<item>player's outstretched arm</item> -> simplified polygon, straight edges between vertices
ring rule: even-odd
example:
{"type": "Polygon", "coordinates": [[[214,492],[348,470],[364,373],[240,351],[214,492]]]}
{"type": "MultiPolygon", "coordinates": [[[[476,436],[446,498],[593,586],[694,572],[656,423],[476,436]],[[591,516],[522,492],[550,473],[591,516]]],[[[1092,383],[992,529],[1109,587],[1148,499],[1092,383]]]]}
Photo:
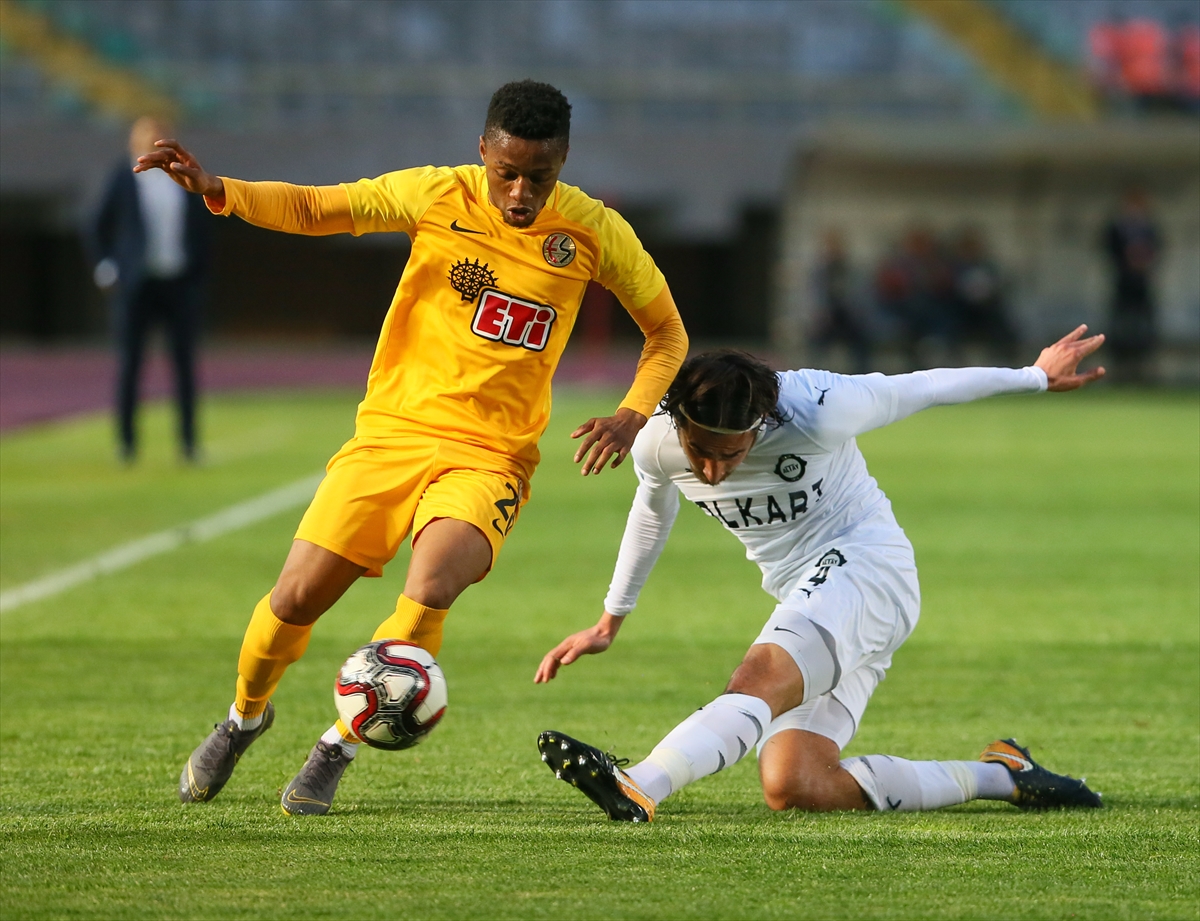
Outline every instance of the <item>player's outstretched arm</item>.
{"type": "Polygon", "coordinates": [[[156,168],[161,169],[188,192],[200,194],[213,199],[221,199],[224,195],[224,185],[220,177],[208,173],[203,169],[198,160],[175,139],[163,139],[155,142],[156,151],[138,157],[133,169],[135,173],[144,172],[156,168]]]}
{"type": "Polygon", "coordinates": [[[1078,363],[1099,349],[1106,337],[1102,334],[1083,338],[1087,330],[1087,325],[1081,325],[1073,331],[1042,351],[1035,365],[1046,373],[1049,391],[1061,392],[1081,388],[1105,375],[1105,369],[1100,367],[1081,373],[1077,372],[1078,363]]]}
{"type": "Polygon", "coordinates": [[[619,630],[624,618],[605,612],[596,625],[567,637],[544,657],[537,670],[534,679],[534,683],[546,683],[553,679],[561,666],[568,665],[583,655],[602,653],[610,647],[619,630]]]}
{"type": "Polygon", "coordinates": [[[351,233],[355,230],[348,193],[341,186],[308,186],[277,182],[248,182],[216,176],[205,171],[194,156],[173,139],[155,141],[157,150],[138,158],[133,172],[142,172],[157,168],[167,172],[184,190],[205,196],[210,210],[223,215],[235,214],[250,223],[267,229],[307,235],[326,235],[338,233],[351,233]]]}

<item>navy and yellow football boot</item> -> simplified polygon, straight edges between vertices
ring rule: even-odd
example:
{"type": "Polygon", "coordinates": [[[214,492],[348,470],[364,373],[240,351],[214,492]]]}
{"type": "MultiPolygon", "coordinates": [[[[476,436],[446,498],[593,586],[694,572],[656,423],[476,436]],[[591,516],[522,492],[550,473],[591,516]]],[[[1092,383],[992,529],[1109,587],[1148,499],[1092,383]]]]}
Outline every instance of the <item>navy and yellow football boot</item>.
{"type": "Polygon", "coordinates": [[[1016,790],[1013,802],[1020,808],[1028,810],[1043,810],[1067,808],[1102,808],[1101,797],[1087,787],[1084,781],[1051,772],[1035,762],[1026,748],[1020,746],[1012,739],[994,741],[984,749],[979,758],[983,762],[1000,764],[1007,768],[1013,780],[1016,790]]]}

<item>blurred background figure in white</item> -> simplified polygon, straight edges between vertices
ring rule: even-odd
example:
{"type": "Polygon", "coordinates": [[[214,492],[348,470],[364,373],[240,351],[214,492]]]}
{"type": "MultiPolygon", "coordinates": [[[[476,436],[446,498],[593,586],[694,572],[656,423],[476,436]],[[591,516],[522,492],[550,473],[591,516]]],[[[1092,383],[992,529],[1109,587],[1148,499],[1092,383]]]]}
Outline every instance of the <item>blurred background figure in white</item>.
{"type": "MultiPolygon", "coordinates": [[[[119,362],[116,390],[116,410],[120,458],[130,464],[137,457],[137,411],[139,382],[149,334],[156,325],[163,326],[174,371],[181,456],[189,462],[197,458],[195,353],[200,324],[200,303],[207,267],[209,243],[209,216],[201,199],[187,194],[162,170],[134,174],[128,161],[115,165],[100,206],[91,220],[90,235],[95,262],[94,280],[110,294],[113,331],[119,362]]],[[[169,136],[168,127],[150,115],[135,121],[128,140],[131,158],[154,151],[154,141],[169,136]]]]}

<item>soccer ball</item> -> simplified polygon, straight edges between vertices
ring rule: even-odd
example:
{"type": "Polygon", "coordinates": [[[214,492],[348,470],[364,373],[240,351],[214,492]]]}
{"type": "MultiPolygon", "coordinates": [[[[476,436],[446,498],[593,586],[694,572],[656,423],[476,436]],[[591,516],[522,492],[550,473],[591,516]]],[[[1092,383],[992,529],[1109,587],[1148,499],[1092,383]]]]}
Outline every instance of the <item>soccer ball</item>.
{"type": "Polygon", "coordinates": [[[341,667],[335,685],[335,703],[341,720],[364,742],[373,747],[389,750],[405,749],[421,742],[443,717],[447,703],[447,689],[444,674],[431,654],[422,647],[398,640],[383,640],[369,643],[352,654],[341,667]]]}

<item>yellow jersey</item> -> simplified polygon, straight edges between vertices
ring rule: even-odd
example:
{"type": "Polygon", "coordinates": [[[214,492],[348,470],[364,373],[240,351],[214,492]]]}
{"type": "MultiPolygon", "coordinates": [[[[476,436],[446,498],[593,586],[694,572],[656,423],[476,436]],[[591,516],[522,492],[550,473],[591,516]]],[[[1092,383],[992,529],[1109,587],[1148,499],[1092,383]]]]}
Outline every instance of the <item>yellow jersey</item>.
{"type": "Polygon", "coordinates": [[[410,168],[334,187],[297,186],[279,182],[247,182],[223,177],[225,200],[209,200],[210,209],[221,214],[236,214],[259,226],[305,234],[407,232],[413,248],[384,322],[355,426],[358,435],[380,437],[410,433],[451,439],[506,454],[532,469],[538,460],[537,441],[549,421],[552,377],[574,324],[589,280],[611,289],[648,336],[633,386],[621,405],[650,416],[686,354],[687,341],[663,277],[627,222],[615,211],[561,181],[534,222],[524,229],[508,225],[488,197],[485,168],[472,166],[410,168]]]}
{"type": "Polygon", "coordinates": [[[636,312],[661,292],[665,280],[627,222],[616,212],[561,181],[532,225],[524,229],[508,225],[488,197],[483,166],[411,168],[342,185],[349,197],[354,234],[403,231],[412,238],[412,250],[383,325],[355,427],[360,434],[418,433],[461,440],[537,464],[537,440],[547,425],[551,406],[551,379],[577,317],[588,282],[594,279],[614,292],[626,308],[636,312]]]}

